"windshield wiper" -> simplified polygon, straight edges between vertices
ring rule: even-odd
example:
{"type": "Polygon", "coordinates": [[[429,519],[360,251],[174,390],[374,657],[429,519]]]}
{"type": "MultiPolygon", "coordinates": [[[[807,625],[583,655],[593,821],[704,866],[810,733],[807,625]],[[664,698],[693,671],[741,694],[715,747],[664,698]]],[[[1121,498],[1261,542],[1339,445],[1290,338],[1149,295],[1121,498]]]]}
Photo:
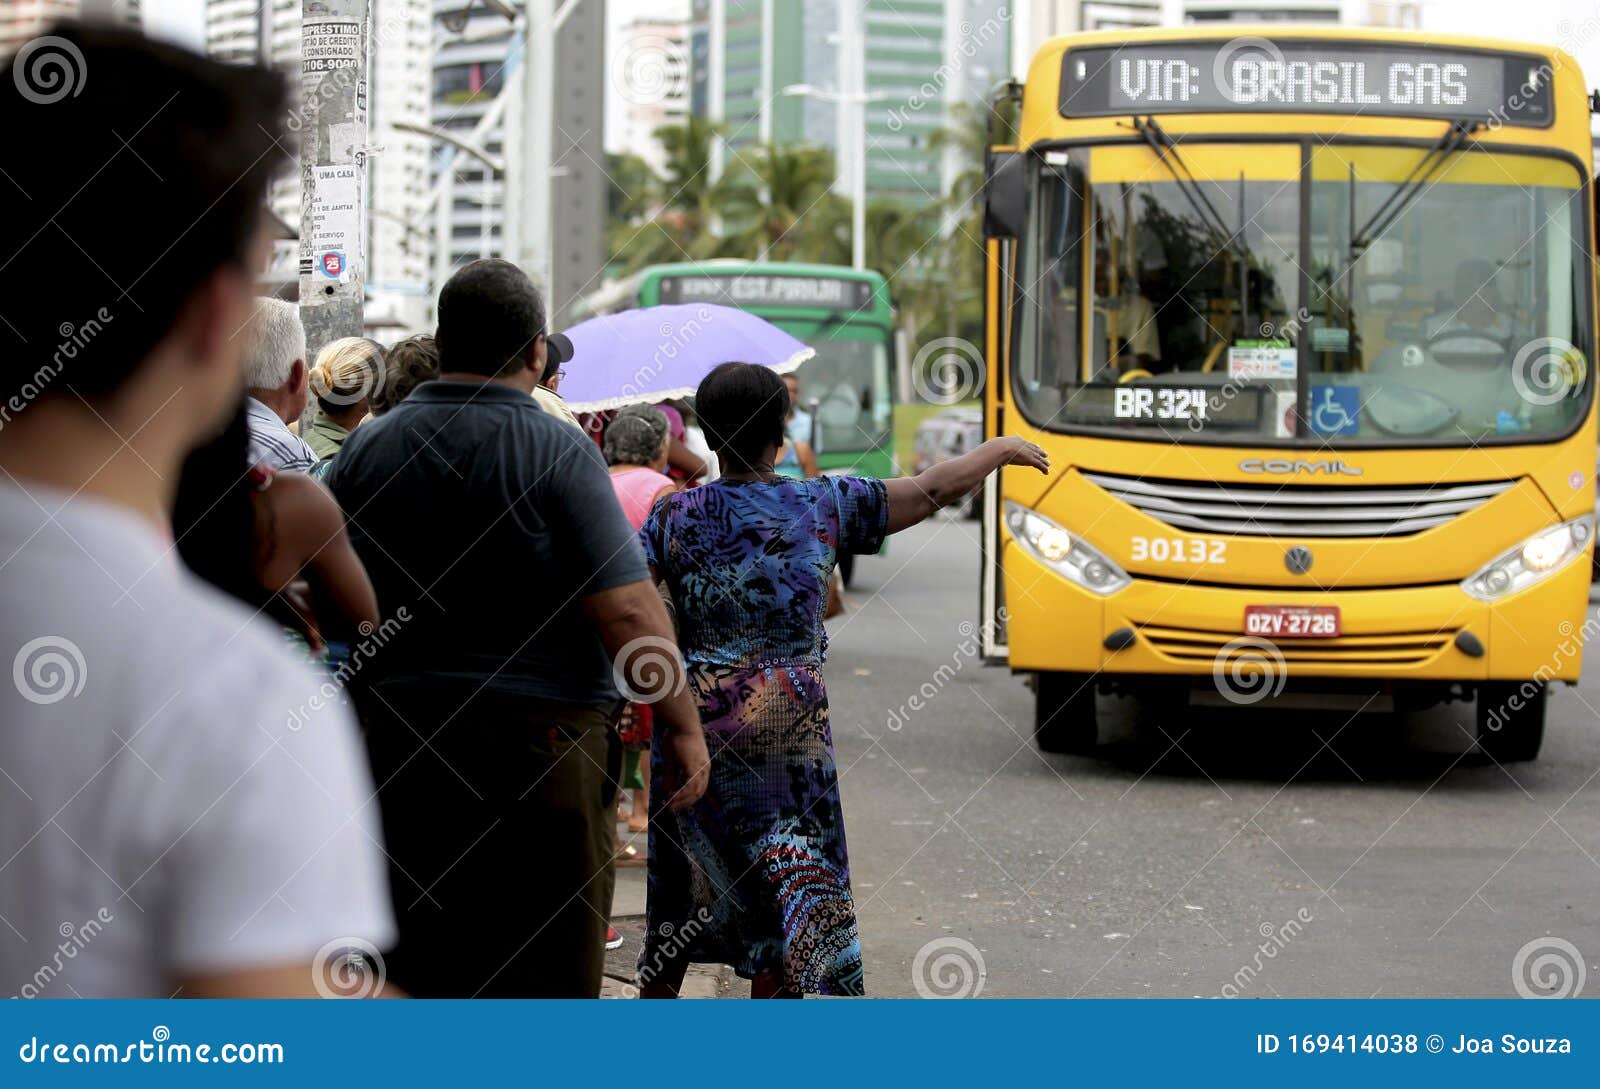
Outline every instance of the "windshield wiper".
{"type": "Polygon", "coordinates": [[[1241,173],[1239,200],[1239,227],[1231,231],[1222,216],[1205,192],[1204,188],[1183,159],[1176,143],[1152,115],[1141,118],[1134,116],[1133,125],[1170,173],[1197,216],[1219,244],[1219,250],[1232,250],[1241,262],[1239,275],[1241,330],[1250,326],[1248,304],[1250,255],[1245,239],[1245,216],[1243,178],[1241,173]]]}
{"type": "Polygon", "coordinates": [[[1349,246],[1352,264],[1357,253],[1363,251],[1390,228],[1421,193],[1443,163],[1467,142],[1483,122],[1475,120],[1451,121],[1449,128],[1429,149],[1412,170],[1360,229],[1352,232],[1349,246]]]}
{"type": "Polygon", "coordinates": [[[1227,247],[1243,239],[1237,239],[1205,192],[1203,187],[1184,161],[1175,142],[1154,117],[1141,118],[1134,116],[1133,126],[1155,153],[1171,175],[1197,216],[1208,230],[1227,247]]]}

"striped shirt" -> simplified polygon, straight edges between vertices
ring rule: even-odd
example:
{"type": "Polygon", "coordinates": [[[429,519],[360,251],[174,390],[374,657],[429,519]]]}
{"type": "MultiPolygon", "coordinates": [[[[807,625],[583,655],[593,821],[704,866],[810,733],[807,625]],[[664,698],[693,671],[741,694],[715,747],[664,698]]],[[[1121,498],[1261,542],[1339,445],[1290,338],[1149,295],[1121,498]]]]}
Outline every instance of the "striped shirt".
{"type": "Polygon", "coordinates": [[[290,431],[281,418],[264,404],[253,398],[246,398],[247,429],[249,433],[248,454],[251,463],[265,466],[278,470],[306,472],[320,460],[313,450],[299,437],[290,431]]]}

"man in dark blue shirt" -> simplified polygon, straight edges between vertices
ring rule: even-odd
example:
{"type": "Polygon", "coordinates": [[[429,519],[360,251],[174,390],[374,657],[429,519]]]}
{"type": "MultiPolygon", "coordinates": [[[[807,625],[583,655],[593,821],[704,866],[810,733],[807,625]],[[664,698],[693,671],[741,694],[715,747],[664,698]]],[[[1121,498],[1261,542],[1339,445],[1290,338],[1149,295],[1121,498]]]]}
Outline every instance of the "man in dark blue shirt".
{"type": "Polygon", "coordinates": [[[667,616],[595,445],[581,432],[541,410],[530,394],[545,366],[545,313],[538,291],[516,265],[485,259],[457,271],[440,294],[437,335],[441,374],[349,438],[326,479],[349,518],[352,541],[372,577],[384,618],[374,662],[358,680],[388,841],[401,940],[388,966],[397,984],[419,996],[592,996],[598,993],[611,895],[617,753],[609,726],[622,701],[613,675],[631,675],[630,657],[668,666],[652,701],[665,732],[673,809],[693,803],[705,790],[708,761],[697,713],[686,689],[667,616]]]}

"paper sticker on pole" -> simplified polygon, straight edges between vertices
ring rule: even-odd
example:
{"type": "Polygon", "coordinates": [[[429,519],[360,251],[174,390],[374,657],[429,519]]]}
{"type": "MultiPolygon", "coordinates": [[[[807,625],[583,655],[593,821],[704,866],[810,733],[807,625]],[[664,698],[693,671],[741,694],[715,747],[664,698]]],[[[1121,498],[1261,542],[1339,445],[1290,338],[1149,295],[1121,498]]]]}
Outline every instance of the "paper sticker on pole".
{"type": "Polygon", "coordinates": [[[315,274],[318,279],[344,283],[353,277],[351,254],[360,253],[360,181],[358,168],[352,164],[314,167],[315,182],[312,216],[311,248],[315,258],[315,274]]]}

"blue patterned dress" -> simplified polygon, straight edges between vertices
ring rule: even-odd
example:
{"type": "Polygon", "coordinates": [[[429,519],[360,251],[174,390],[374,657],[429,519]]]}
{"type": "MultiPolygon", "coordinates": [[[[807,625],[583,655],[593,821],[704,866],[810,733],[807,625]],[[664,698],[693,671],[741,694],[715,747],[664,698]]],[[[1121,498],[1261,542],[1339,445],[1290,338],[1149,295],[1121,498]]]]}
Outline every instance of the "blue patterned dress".
{"type": "Polygon", "coordinates": [[[822,667],[826,646],[823,618],[831,573],[840,552],[876,553],[887,531],[888,504],[882,480],[829,476],[819,479],[716,483],[669,496],[657,505],[641,531],[647,558],[672,593],[691,690],[699,708],[711,757],[710,787],[704,798],[685,813],[667,812],[661,746],[653,747],[646,940],[639,961],[640,979],[647,982],[673,959],[730,964],[744,978],[772,972],[803,994],[862,995],[864,979],[822,667]]]}

